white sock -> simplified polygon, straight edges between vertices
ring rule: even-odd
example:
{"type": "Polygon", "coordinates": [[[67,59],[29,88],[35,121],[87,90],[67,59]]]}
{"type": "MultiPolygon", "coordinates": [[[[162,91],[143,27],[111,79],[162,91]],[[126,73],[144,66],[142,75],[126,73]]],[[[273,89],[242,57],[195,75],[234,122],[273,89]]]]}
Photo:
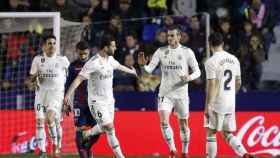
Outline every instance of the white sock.
{"type": "Polygon", "coordinates": [[[248,152],[246,150],[239,139],[237,139],[237,137],[232,134],[228,134],[226,138],[227,141],[234,150],[235,151],[237,155],[242,156],[248,152]]]}
{"type": "Polygon", "coordinates": [[[103,131],[100,127],[99,125],[95,125],[94,127],[86,131],[87,136],[90,136],[97,135],[103,132],[103,131]]]}
{"type": "Polygon", "coordinates": [[[161,125],[161,130],[164,138],[168,146],[170,151],[176,151],[176,149],[173,136],[173,131],[170,125],[168,124],[163,124],[165,125],[161,125]]]}
{"type": "Polygon", "coordinates": [[[57,140],[59,149],[61,149],[62,145],[62,133],[63,135],[62,130],[60,119],[56,119],[55,124],[56,122],[57,136],[57,140]]]}
{"type": "Polygon", "coordinates": [[[207,137],[206,148],[207,158],[215,158],[217,154],[217,146],[216,137],[207,137]]]}
{"type": "Polygon", "coordinates": [[[107,140],[110,146],[115,154],[116,157],[119,158],[124,158],[124,156],[121,150],[118,139],[116,138],[115,131],[116,130],[112,129],[108,131],[106,131],[107,140]]]}
{"type": "Polygon", "coordinates": [[[53,122],[48,125],[49,130],[49,134],[53,145],[57,145],[57,130],[55,122],[53,122]]]}
{"type": "Polygon", "coordinates": [[[40,151],[45,152],[46,152],[46,135],[44,127],[44,124],[41,125],[36,127],[36,138],[38,145],[38,146],[40,150],[40,151]]]}
{"type": "Polygon", "coordinates": [[[182,153],[186,154],[187,152],[188,154],[188,149],[190,138],[190,130],[188,127],[186,130],[182,129],[180,130],[180,134],[182,145],[182,153]]]}

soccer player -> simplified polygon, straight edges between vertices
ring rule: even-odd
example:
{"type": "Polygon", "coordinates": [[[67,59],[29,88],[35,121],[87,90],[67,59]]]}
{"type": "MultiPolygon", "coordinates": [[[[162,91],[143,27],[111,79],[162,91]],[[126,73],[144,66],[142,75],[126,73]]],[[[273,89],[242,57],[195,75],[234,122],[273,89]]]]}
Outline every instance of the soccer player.
{"type": "Polygon", "coordinates": [[[53,157],[59,157],[59,150],[61,142],[62,135],[62,131],[60,123],[61,115],[64,93],[64,86],[66,79],[67,70],[70,63],[66,57],[57,55],[56,50],[56,37],[52,35],[47,35],[43,40],[43,46],[42,44],[43,54],[41,55],[35,56],[32,62],[32,64],[29,77],[26,81],[27,86],[31,89],[35,89],[35,103],[34,107],[36,116],[36,137],[40,151],[40,157],[46,157],[46,134],[44,129],[44,125],[45,121],[47,122],[52,143],[53,147],[53,157]]]}
{"type": "Polygon", "coordinates": [[[100,49],[97,55],[93,56],[83,67],[80,73],[72,83],[66,94],[64,100],[64,105],[66,110],[69,105],[69,97],[82,82],[84,80],[88,80],[88,103],[91,113],[96,120],[98,124],[91,129],[85,132],[85,136],[96,135],[101,133],[105,131],[107,138],[107,140],[114,153],[117,158],[124,158],[123,154],[120,147],[119,142],[115,134],[115,130],[113,122],[114,120],[114,103],[113,90],[112,86],[113,82],[113,70],[116,69],[132,74],[136,75],[136,72],[122,65],[112,57],[116,49],[116,43],[114,39],[110,36],[106,36],[101,40],[99,48],[100,49]]]}
{"type": "MultiPolygon", "coordinates": [[[[83,158],[88,158],[92,157],[91,149],[92,145],[96,143],[99,137],[99,135],[91,136],[89,139],[83,140],[82,135],[82,131],[89,129],[96,125],[96,121],[93,118],[90,112],[87,100],[87,81],[83,81],[77,88],[78,89],[75,94],[74,97],[73,105],[74,117],[74,123],[76,127],[76,143],[80,157],[83,158]]],[[[80,41],[82,42],[78,42],[76,46],[76,50],[78,54],[78,59],[71,63],[68,70],[68,77],[66,83],[66,92],[73,81],[78,75],[82,68],[84,64],[88,61],[90,52],[88,43],[84,41],[80,41]]]]}
{"type": "Polygon", "coordinates": [[[219,33],[212,33],[209,38],[210,48],[214,55],[208,59],[205,64],[206,75],[207,81],[205,111],[205,119],[204,126],[206,127],[207,137],[206,149],[207,153],[207,158],[215,158],[217,153],[216,132],[221,131],[225,139],[238,155],[244,158],[250,158],[254,156],[248,154],[244,147],[238,139],[231,133],[236,130],[235,109],[235,96],[239,89],[241,85],[240,64],[236,57],[223,50],[223,36],[219,33]]]}
{"type": "Polygon", "coordinates": [[[188,147],[190,139],[190,131],[188,122],[189,112],[188,82],[189,82],[199,77],[201,73],[196,59],[194,54],[191,49],[181,45],[179,42],[181,37],[180,30],[176,27],[172,27],[167,30],[168,46],[158,48],[151,58],[150,64],[146,65],[147,61],[143,52],[140,53],[138,57],[138,63],[146,72],[151,73],[160,63],[161,72],[162,74],[161,79],[161,83],[158,96],[158,109],[159,113],[161,130],[163,135],[164,139],[168,146],[170,151],[170,157],[173,158],[177,156],[173,135],[173,131],[171,127],[169,122],[169,118],[173,108],[176,112],[178,117],[180,129],[180,134],[182,146],[182,152],[181,157],[188,157],[188,147]],[[191,75],[189,68],[191,68],[192,72],[191,75]]]}

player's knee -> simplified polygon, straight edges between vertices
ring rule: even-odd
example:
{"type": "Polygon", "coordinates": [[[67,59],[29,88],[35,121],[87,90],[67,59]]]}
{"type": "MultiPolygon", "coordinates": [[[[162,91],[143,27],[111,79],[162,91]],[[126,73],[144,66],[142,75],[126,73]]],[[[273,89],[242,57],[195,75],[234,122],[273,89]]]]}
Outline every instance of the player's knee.
{"type": "Polygon", "coordinates": [[[114,125],[110,123],[110,124],[105,125],[102,127],[105,132],[110,132],[114,130],[114,125]]]}
{"type": "Polygon", "coordinates": [[[232,132],[224,131],[222,132],[224,139],[228,139],[230,137],[231,133],[232,132]]]}
{"type": "Polygon", "coordinates": [[[164,128],[162,129],[167,128],[168,128],[169,125],[168,122],[161,122],[160,124],[161,128],[164,128]]]}
{"type": "Polygon", "coordinates": [[[39,128],[43,128],[44,126],[44,120],[42,119],[37,119],[36,122],[36,127],[39,128]]]}
{"type": "Polygon", "coordinates": [[[183,130],[187,130],[189,128],[188,123],[188,119],[180,119],[179,122],[180,128],[183,130]]]}
{"type": "Polygon", "coordinates": [[[213,129],[208,128],[207,127],[206,132],[207,137],[214,137],[215,136],[217,131],[213,129]]]}

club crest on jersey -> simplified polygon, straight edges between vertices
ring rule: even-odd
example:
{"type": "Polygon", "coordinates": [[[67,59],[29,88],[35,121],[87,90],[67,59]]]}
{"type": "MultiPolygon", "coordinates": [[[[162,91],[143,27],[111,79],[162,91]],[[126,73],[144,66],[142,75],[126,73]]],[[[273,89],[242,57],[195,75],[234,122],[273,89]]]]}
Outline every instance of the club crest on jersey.
{"type": "Polygon", "coordinates": [[[178,57],[178,60],[182,60],[182,56],[180,54],[178,57]]]}
{"type": "Polygon", "coordinates": [[[168,53],[169,55],[169,50],[166,50],[164,53],[164,58],[167,58],[168,53]]]}
{"type": "Polygon", "coordinates": [[[164,53],[164,55],[168,55],[169,54],[169,50],[166,50],[164,53]]]}
{"type": "Polygon", "coordinates": [[[55,68],[58,68],[59,66],[59,64],[57,63],[55,63],[55,68]]]}
{"type": "Polygon", "coordinates": [[[41,58],[41,63],[44,63],[45,62],[45,58],[41,58]]]}

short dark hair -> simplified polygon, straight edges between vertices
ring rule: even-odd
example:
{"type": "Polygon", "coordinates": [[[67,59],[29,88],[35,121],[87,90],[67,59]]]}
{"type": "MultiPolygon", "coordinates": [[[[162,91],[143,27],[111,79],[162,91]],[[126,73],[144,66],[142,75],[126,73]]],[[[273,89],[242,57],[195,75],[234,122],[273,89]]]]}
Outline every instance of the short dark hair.
{"type": "Polygon", "coordinates": [[[169,31],[176,30],[178,34],[181,34],[181,30],[179,26],[175,25],[171,25],[173,26],[169,26],[167,29],[167,31],[169,31]]]}
{"type": "Polygon", "coordinates": [[[102,49],[107,46],[109,47],[110,46],[112,41],[116,41],[115,40],[111,35],[104,35],[100,42],[99,47],[101,49],[102,49]]]}
{"type": "Polygon", "coordinates": [[[81,41],[76,44],[76,49],[82,50],[89,49],[89,44],[85,41],[81,41]]]}
{"type": "Polygon", "coordinates": [[[223,44],[223,38],[222,34],[218,32],[215,32],[211,34],[208,39],[210,45],[214,47],[215,47],[219,46],[223,44]]]}
{"type": "Polygon", "coordinates": [[[44,35],[42,39],[43,39],[43,43],[46,43],[48,39],[55,39],[56,41],[56,36],[52,34],[46,34],[48,35],[44,35]]]}

